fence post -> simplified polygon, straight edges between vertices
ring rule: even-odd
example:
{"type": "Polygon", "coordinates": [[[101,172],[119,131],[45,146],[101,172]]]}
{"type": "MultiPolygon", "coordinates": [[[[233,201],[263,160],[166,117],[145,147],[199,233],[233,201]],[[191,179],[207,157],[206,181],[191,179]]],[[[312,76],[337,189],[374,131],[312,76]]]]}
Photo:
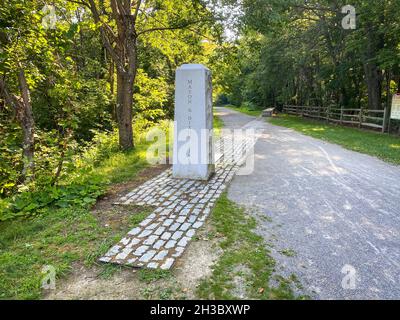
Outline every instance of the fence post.
{"type": "Polygon", "coordinates": [[[384,110],[384,114],[382,128],[382,133],[384,133],[389,130],[390,118],[391,106],[387,105],[384,110]]]}
{"type": "Polygon", "coordinates": [[[343,122],[343,113],[344,115],[343,105],[341,106],[340,117],[340,123],[342,126],[343,122]]]}
{"type": "Polygon", "coordinates": [[[328,105],[327,108],[327,121],[329,124],[330,120],[330,105],[328,105]]]}
{"type": "Polygon", "coordinates": [[[362,114],[363,110],[364,109],[360,108],[359,115],[359,128],[363,127],[362,126],[362,114]]]}
{"type": "Polygon", "coordinates": [[[385,105],[383,117],[382,129],[382,133],[385,133],[386,129],[385,127],[386,125],[386,111],[387,107],[385,105]]]}

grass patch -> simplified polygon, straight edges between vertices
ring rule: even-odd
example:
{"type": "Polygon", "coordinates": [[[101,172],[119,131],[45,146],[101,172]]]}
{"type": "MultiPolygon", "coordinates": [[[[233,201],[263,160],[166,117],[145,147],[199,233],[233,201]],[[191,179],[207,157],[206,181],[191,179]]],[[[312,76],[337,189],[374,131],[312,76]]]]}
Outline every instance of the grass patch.
{"type": "Polygon", "coordinates": [[[292,280],[284,279],[278,279],[278,286],[270,286],[270,281],[274,272],[275,262],[269,255],[265,247],[263,238],[254,232],[256,225],[256,220],[246,215],[244,209],[238,206],[227,198],[226,194],[223,194],[217,202],[210,219],[219,234],[223,235],[223,241],[219,244],[224,251],[218,262],[214,265],[212,275],[208,278],[201,281],[197,292],[198,296],[203,299],[238,299],[235,295],[235,277],[243,277],[245,284],[247,297],[251,299],[296,299],[289,284],[292,280]],[[247,272],[241,272],[244,268],[247,272]]]}
{"type": "Polygon", "coordinates": [[[148,269],[140,269],[138,272],[138,279],[146,283],[150,283],[157,280],[170,278],[172,275],[171,271],[167,270],[163,270],[155,269],[154,270],[148,269]]]}
{"type": "Polygon", "coordinates": [[[284,115],[279,116],[269,120],[272,124],[285,127],[290,128],[309,136],[340,145],[348,149],[377,157],[385,161],[400,165],[400,138],[386,134],[377,133],[355,128],[352,128],[319,122],[294,116],[284,115]]]}
{"type": "Polygon", "coordinates": [[[247,115],[258,117],[259,116],[262,114],[262,110],[254,109],[247,106],[242,106],[238,107],[231,105],[227,105],[223,107],[225,107],[233,110],[236,111],[243,113],[247,115]]]}
{"type": "Polygon", "coordinates": [[[142,211],[134,214],[135,215],[130,216],[129,221],[130,222],[129,224],[132,228],[138,226],[146,217],[150,215],[151,212],[152,211],[146,208],[142,211]]]}
{"type": "Polygon", "coordinates": [[[89,211],[84,209],[74,208],[74,210],[61,209],[33,219],[15,220],[0,224],[0,299],[38,299],[42,295],[40,286],[42,277],[41,272],[43,266],[52,264],[56,269],[58,279],[70,271],[72,263],[81,259],[84,260],[91,250],[96,250],[96,243],[99,237],[104,237],[105,231],[96,221],[89,211]]]}
{"type": "Polygon", "coordinates": [[[119,265],[111,264],[104,264],[102,265],[102,269],[100,272],[98,276],[102,279],[106,279],[105,280],[112,278],[117,272],[121,271],[124,267],[119,265]]]}
{"type": "Polygon", "coordinates": [[[281,254],[288,257],[294,257],[296,256],[296,252],[294,250],[290,249],[285,249],[279,252],[281,253],[281,254]]]}
{"type": "Polygon", "coordinates": [[[159,284],[161,285],[155,284],[151,285],[147,284],[140,290],[142,295],[143,295],[144,299],[151,300],[185,300],[186,298],[185,294],[181,291],[178,284],[173,282],[166,284],[159,284]]]}
{"type": "MultiPolygon", "coordinates": [[[[88,209],[72,208],[68,209],[57,210],[36,218],[26,219],[19,219],[2,223],[0,227],[0,299],[41,299],[41,290],[40,286],[42,277],[41,272],[42,266],[51,265],[55,267],[59,279],[68,274],[74,262],[79,262],[90,266],[97,263],[97,259],[109,249],[111,245],[120,240],[132,226],[128,222],[121,230],[115,231],[102,225],[88,209]]],[[[101,276],[107,278],[117,271],[117,267],[111,266],[105,266],[101,276]]],[[[134,214],[131,219],[137,221],[147,216],[148,212],[134,214]]]]}
{"type": "Polygon", "coordinates": [[[215,115],[213,117],[213,121],[214,133],[216,137],[220,136],[221,130],[223,128],[224,124],[222,120],[222,119],[215,115]]]}
{"type": "MultiPolygon", "coordinates": [[[[100,220],[91,211],[90,205],[84,205],[79,202],[66,208],[55,208],[51,206],[43,208],[40,215],[29,217],[23,217],[0,222],[0,299],[40,299],[42,295],[41,282],[43,276],[41,272],[43,266],[48,265],[55,266],[57,279],[62,278],[70,272],[74,263],[82,263],[89,266],[97,263],[97,259],[109,249],[114,243],[118,241],[134,226],[141,222],[149,213],[148,209],[144,209],[131,215],[127,215],[120,228],[114,229],[103,225],[100,220]]],[[[116,152],[85,173],[84,181],[88,181],[95,178],[106,182],[106,186],[115,183],[130,181],[142,170],[148,166],[145,152],[149,144],[141,140],[137,145],[135,149],[129,152],[116,152]]],[[[117,271],[119,267],[111,266],[104,266],[101,277],[107,278],[117,271]]]]}

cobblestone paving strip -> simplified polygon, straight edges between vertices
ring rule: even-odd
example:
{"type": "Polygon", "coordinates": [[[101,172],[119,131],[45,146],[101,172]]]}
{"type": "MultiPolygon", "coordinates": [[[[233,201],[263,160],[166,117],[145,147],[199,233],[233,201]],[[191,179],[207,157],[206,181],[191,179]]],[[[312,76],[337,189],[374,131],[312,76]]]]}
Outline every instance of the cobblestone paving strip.
{"type": "Polygon", "coordinates": [[[117,244],[110,249],[100,260],[101,262],[118,264],[136,267],[157,268],[166,270],[170,269],[182,254],[189,243],[210,213],[216,201],[226,188],[248,153],[254,145],[254,137],[238,139],[228,135],[220,139],[215,143],[216,157],[216,172],[208,182],[186,179],[173,179],[171,169],[166,170],[158,176],[146,182],[120,199],[117,205],[128,205],[134,203],[138,205],[148,205],[157,207],[149,216],[136,227],[129,231],[127,235],[117,244]]]}

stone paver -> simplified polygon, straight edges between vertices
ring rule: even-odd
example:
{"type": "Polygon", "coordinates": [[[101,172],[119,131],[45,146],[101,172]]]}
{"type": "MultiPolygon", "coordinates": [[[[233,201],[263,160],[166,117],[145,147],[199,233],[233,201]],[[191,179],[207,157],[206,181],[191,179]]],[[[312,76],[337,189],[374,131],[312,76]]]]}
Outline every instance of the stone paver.
{"type": "Polygon", "coordinates": [[[186,179],[173,179],[171,169],[166,170],[158,176],[146,182],[120,199],[116,205],[127,205],[131,204],[156,206],[156,209],[139,226],[134,228],[116,245],[111,248],[100,261],[110,263],[139,267],[170,269],[182,254],[197,230],[202,226],[215,203],[233,177],[255,142],[253,137],[234,138],[230,135],[225,135],[215,143],[216,153],[216,172],[209,181],[202,181],[186,179]]]}

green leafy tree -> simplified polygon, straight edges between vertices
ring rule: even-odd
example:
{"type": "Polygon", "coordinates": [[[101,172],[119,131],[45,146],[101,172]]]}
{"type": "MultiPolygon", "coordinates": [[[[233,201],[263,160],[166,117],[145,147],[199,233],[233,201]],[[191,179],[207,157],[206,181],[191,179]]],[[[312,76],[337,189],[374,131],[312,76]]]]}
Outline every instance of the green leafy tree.
{"type": "Polygon", "coordinates": [[[113,0],[109,2],[91,0],[71,1],[80,5],[84,8],[89,9],[96,24],[100,31],[103,44],[115,65],[117,72],[117,116],[120,146],[124,149],[129,149],[134,146],[132,124],[133,117],[132,108],[135,82],[139,65],[138,56],[139,58],[138,43],[139,39],[151,33],[183,29],[196,26],[210,20],[210,12],[201,1],[161,1],[123,0],[119,1],[113,0]]]}
{"type": "Polygon", "coordinates": [[[0,43],[1,47],[0,54],[0,95],[3,97],[15,116],[22,130],[23,160],[23,166],[19,182],[23,182],[27,179],[31,179],[34,174],[35,131],[35,124],[32,109],[31,94],[31,90],[43,76],[38,71],[37,65],[38,55],[47,55],[47,43],[44,31],[41,25],[41,16],[34,12],[38,7],[38,3],[34,1],[27,1],[23,2],[11,0],[12,1],[2,1],[0,8],[0,43]]]}

